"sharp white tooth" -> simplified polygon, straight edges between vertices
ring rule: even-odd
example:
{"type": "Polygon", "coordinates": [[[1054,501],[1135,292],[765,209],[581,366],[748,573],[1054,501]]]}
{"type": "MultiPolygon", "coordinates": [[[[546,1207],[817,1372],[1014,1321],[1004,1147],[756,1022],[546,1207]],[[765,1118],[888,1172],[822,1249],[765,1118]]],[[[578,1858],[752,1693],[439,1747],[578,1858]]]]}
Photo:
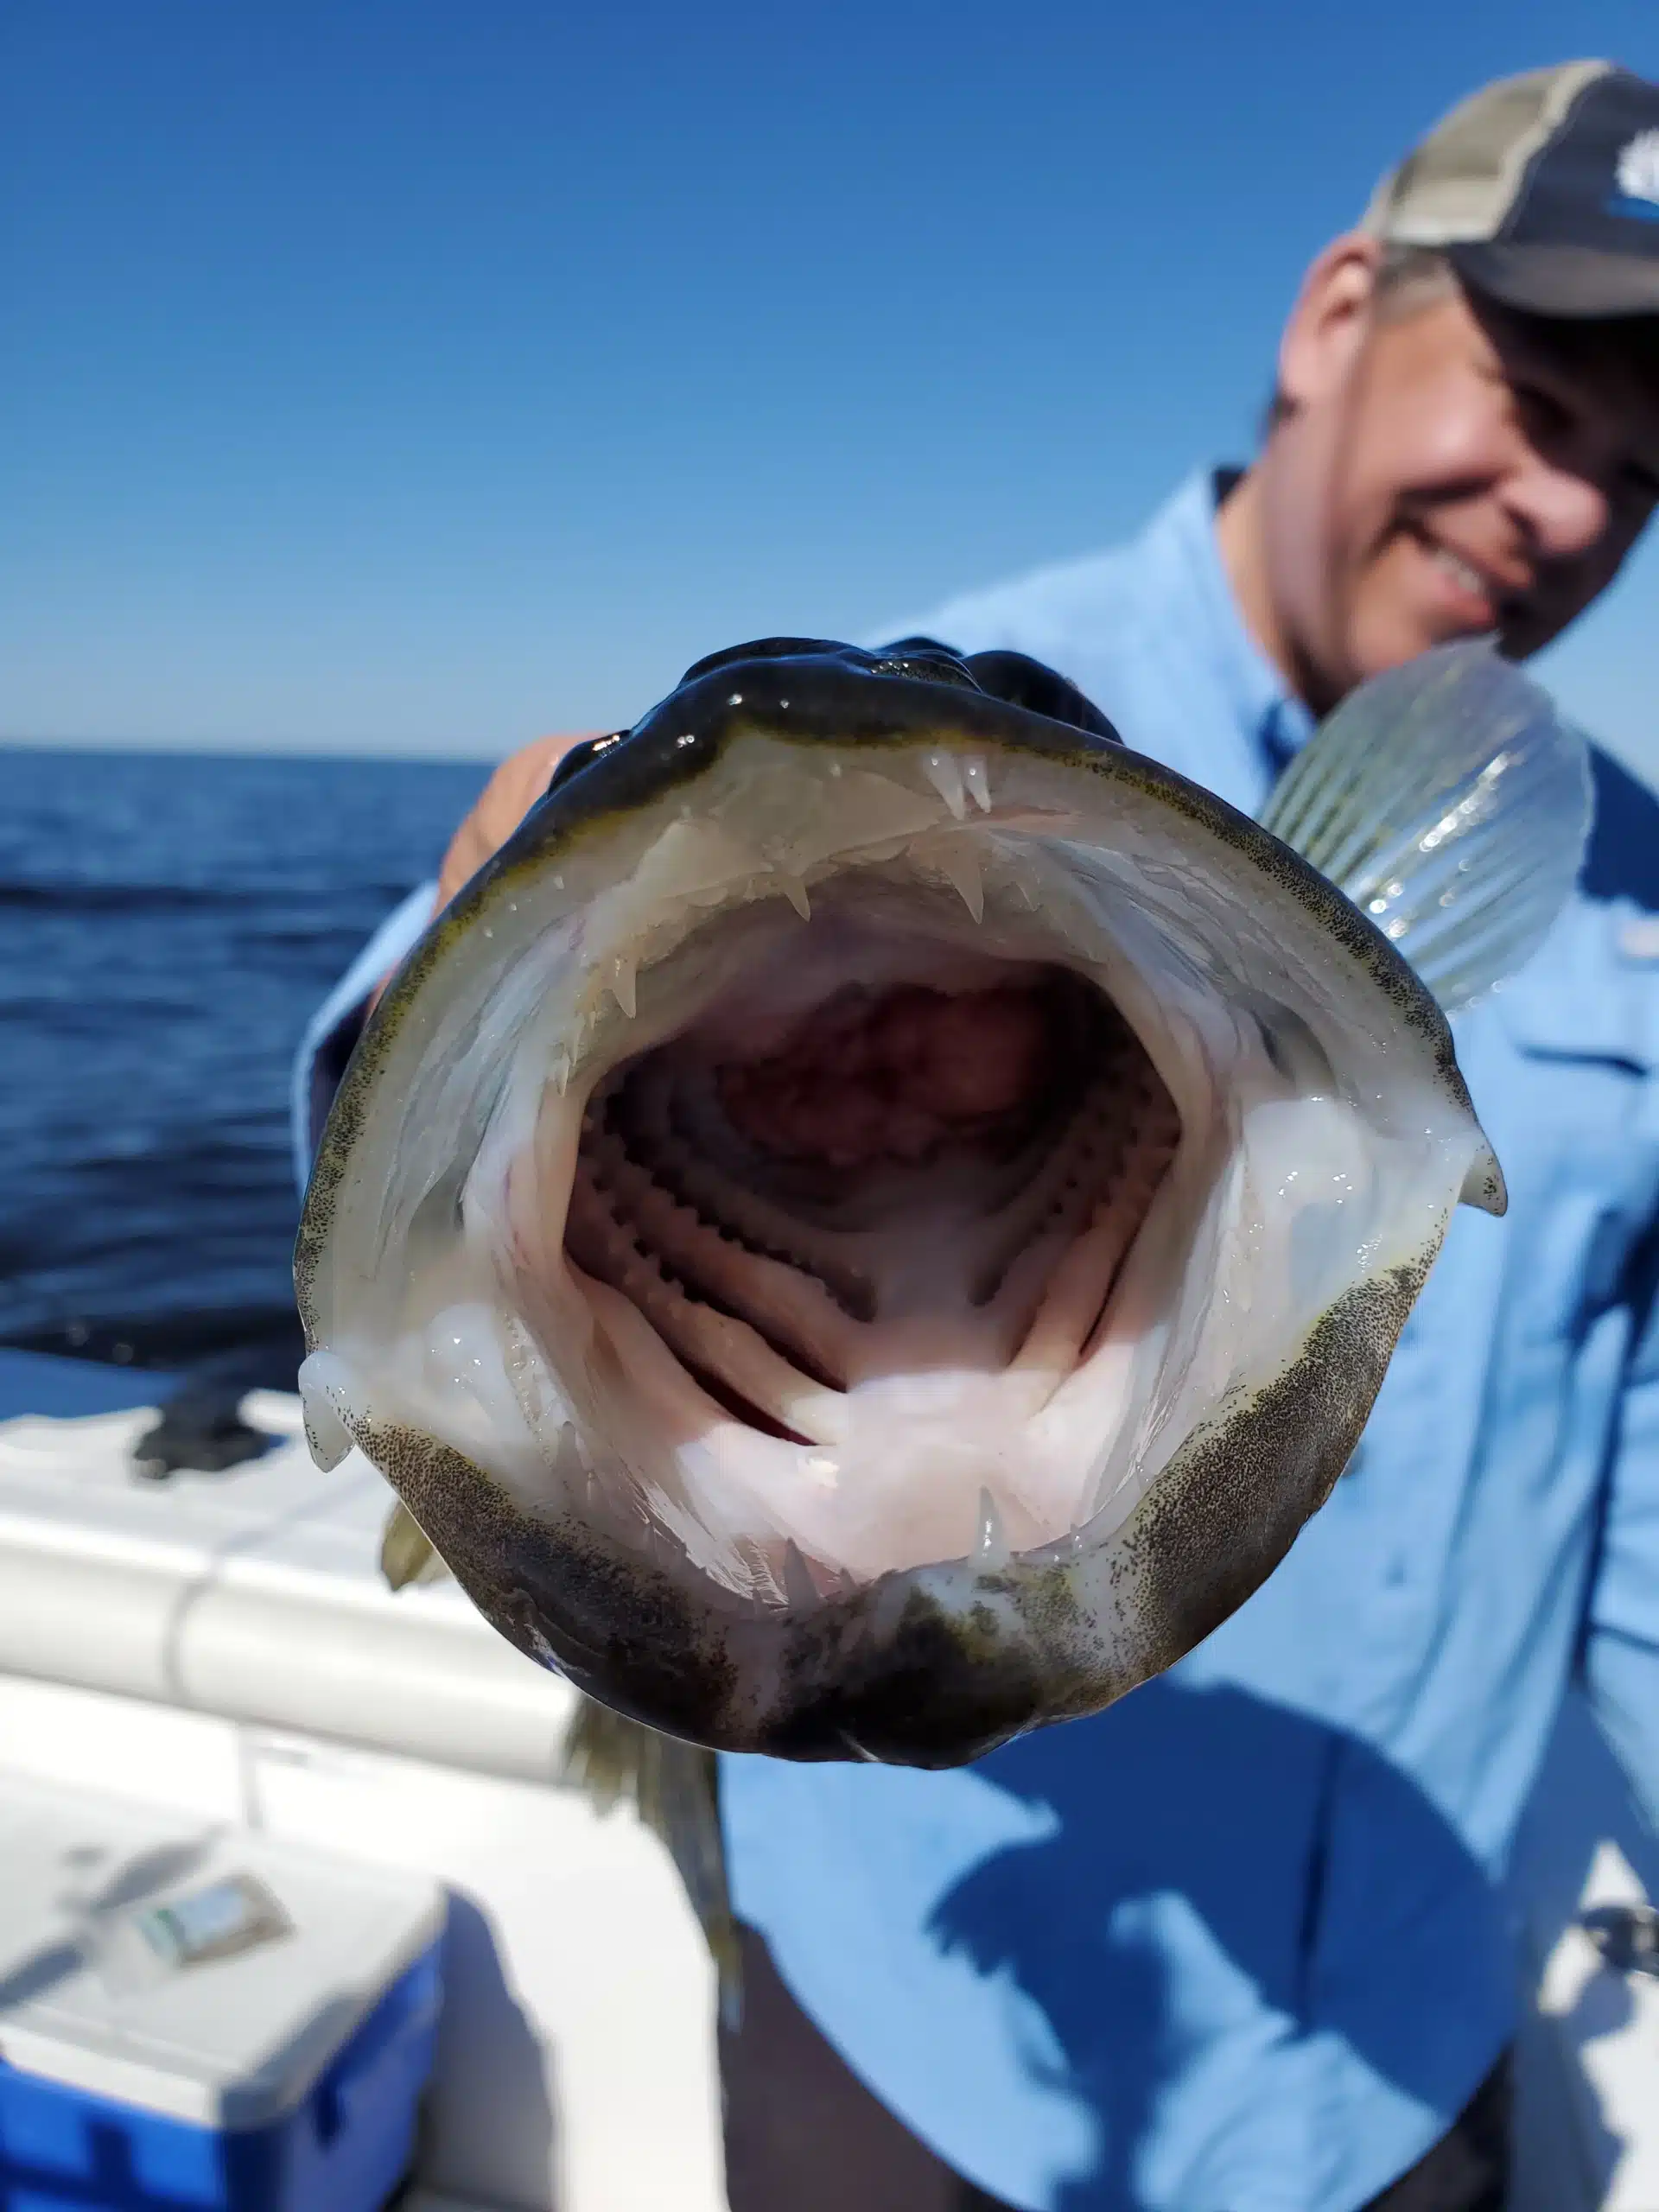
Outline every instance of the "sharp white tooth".
{"type": "Polygon", "coordinates": [[[810,917],[810,905],[806,885],[803,878],[784,871],[778,871],[776,879],[779,887],[802,919],[808,920],[810,917]]]}
{"type": "Polygon", "coordinates": [[[625,953],[617,955],[612,964],[610,988],[622,1013],[631,1020],[636,1016],[636,963],[632,955],[625,953]]]}
{"type": "Polygon", "coordinates": [[[962,772],[968,790],[982,811],[988,811],[992,803],[988,765],[982,756],[971,756],[962,763],[962,772]]]}
{"type": "Polygon", "coordinates": [[[567,1421],[567,1412],[539,1359],[526,1331],[518,1320],[508,1318],[502,1325],[505,1355],[503,1368],[527,1429],[537,1440],[544,1455],[556,1459],[563,1448],[562,1438],[567,1421]]]}
{"type": "Polygon", "coordinates": [[[792,1538],[785,1543],[783,1567],[784,1592],[791,1607],[797,1611],[816,1610],[822,1601],[804,1556],[792,1538]]]}
{"type": "Polygon", "coordinates": [[[551,1066],[551,1079],[557,1094],[561,1096],[565,1095],[572,1070],[571,1057],[567,1051],[562,1049],[555,1055],[551,1066]]]}
{"type": "Polygon", "coordinates": [[[998,1572],[1007,1565],[1011,1555],[1006,1539],[1001,1513],[988,1487],[982,1487],[979,1505],[979,1529],[975,1560],[976,1567],[981,1572],[998,1572]]]}
{"type": "Polygon", "coordinates": [[[965,842],[952,840],[944,844],[939,855],[939,868],[959,893],[976,924],[982,920],[984,906],[982,876],[978,855],[965,842]]]}
{"type": "Polygon", "coordinates": [[[923,766],[927,779],[938,793],[955,819],[960,821],[965,817],[967,804],[961,767],[954,755],[944,753],[933,753],[925,756],[923,766]]]}

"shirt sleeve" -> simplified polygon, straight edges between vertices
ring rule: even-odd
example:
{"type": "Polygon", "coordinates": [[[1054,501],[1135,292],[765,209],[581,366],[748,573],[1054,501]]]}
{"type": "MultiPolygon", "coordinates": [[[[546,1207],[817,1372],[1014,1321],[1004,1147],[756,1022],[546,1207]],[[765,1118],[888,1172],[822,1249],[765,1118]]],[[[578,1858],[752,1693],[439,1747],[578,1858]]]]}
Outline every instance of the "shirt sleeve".
{"type": "Polygon", "coordinates": [[[434,881],[419,886],[388,916],[309,1020],[296,1054],[290,1084],[290,1130],[296,1179],[303,1192],[333,1096],[365,1021],[369,1001],[378,982],[403,960],[432,918],[437,887],[434,881]]]}
{"type": "Polygon", "coordinates": [[[1659,1833],[1659,1303],[1650,1291],[1638,1313],[1640,1329],[1629,1370],[1605,1508],[1598,1566],[1591,1592],[1584,1665],[1596,1716],[1649,1824],[1659,1833]]]}

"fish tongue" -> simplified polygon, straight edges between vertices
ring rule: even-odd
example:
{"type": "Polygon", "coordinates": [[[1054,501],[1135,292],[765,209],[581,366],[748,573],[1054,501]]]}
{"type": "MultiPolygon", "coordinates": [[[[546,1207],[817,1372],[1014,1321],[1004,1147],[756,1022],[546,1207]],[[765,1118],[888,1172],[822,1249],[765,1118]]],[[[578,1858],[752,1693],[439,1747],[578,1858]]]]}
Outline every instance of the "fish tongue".
{"type": "Polygon", "coordinates": [[[919,1331],[912,1341],[913,1362],[861,1380],[848,1395],[846,1433],[825,1460],[825,1479],[834,1491],[832,1550],[868,1573],[900,1555],[915,1560],[957,1558],[972,1550],[978,1537],[982,1499],[991,1493],[1005,1534],[1020,1548],[1042,1540],[1043,1484],[1052,1473],[1037,1451],[1030,1423],[1045,1400],[1045,1379],[1033,1376],[1014,1379],[931,1357],[937,1346],[919,1331]]]}

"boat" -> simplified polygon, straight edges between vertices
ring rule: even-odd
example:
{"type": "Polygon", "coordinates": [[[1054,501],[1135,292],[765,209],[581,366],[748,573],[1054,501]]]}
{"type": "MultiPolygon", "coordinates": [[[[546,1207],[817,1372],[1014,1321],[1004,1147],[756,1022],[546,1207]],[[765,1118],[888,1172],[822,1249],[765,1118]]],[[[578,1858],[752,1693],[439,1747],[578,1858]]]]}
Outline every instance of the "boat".
{"type": "MultiPolygon", "coordinates": [[[[138,1479],[134,1449],[154,1426],[166,1378],[95,1362],[0,1351],[0,1773],[165,1803],[210,1830],[227,1827],[431,1875],[448,1891],[443,2009],[407,2212],[720,2212],[723,2204],[713,1974],[702,1941],[665,1853],[626,1809],[602,1816],[558,1778],[571,1692],[498,1639],[448,1581],[389,1592],[377,1555],[391,1492],[359,1453],[321,1473],[305,1451],[297,1398],[276,1389],[249,1391],[238,1413],[267,1448],[231,1470],[138,1479]]],[[[1516,2212],[1659,2212],[1659,1853],[1580,1701],[1564,1713],[1512,1859],[1510,1892],[1525,2003],[1517,2052],[1516,2212]]]]}

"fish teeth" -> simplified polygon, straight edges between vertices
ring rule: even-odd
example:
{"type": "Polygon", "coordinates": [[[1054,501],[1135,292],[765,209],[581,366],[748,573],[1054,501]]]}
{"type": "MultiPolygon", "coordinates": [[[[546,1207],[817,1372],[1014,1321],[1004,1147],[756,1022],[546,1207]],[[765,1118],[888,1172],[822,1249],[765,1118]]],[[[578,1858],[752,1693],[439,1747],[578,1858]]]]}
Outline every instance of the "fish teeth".
{"type": "Polygon", "coordinates": [[[1007,1541],[1001,1516],[989,1488],[982,1486],[980,1492],[979,1510],[979,1528],[975,1558],[976,1567],[980,1573],[998,1572],[1008,1565],[1011,1554],[1007,1541]]]}
{"type": "Polygon", "coordinates": [[[1019,866],[1010,864],[1006,852],[994,845],[991,849],[994,886],[998,893],[1016,899],[1027,912],[1039,912],[1043,905],[1040,896],[1019,866]]]}
{"type": "Polygon", "coordinates": [[[636,1014],[636,992],[637,963],[631,953],[620,953],[612,962],[609,986],[620,1008],[626,1019],[632,1020],[636,1014]]]}
{"type": "Polygon", "coordinates": [[[810,920],[810,904],[806,884],[801,876],[780,869],[775,873],[777,882],[802,920],[810,920]]]}
{"type": "Polygon", "coordinates": [[[988,766],[982,756],[970,756],[961,764],[963,779],[976,804],[982,812],[989,811],[992,802],[988,766]]]}
{"type": "Polygon", "coordinates": [[[952,841],[943,848],[937,864],[961,897],[975,923],[982,921],[984,908],[983,879],[978,855],[967,845],[952,841]]]}
{"type": "Polygon", "coordinates": [[[798,1611],[817,1610],[821,1602],[820,1596],[803,1554],[795,1541],[791,1538],[785,1542],[783,1564],[783,1584],[785,1597],[791,1608],[798,1611]]]}
{"type": "Polygon", "coordinates": [[[957,821],[966,818],[967,803],[961,767],[954,755],[944,753],[933,753],[925,756],[923,764],[925,773],[957,821]]]}

